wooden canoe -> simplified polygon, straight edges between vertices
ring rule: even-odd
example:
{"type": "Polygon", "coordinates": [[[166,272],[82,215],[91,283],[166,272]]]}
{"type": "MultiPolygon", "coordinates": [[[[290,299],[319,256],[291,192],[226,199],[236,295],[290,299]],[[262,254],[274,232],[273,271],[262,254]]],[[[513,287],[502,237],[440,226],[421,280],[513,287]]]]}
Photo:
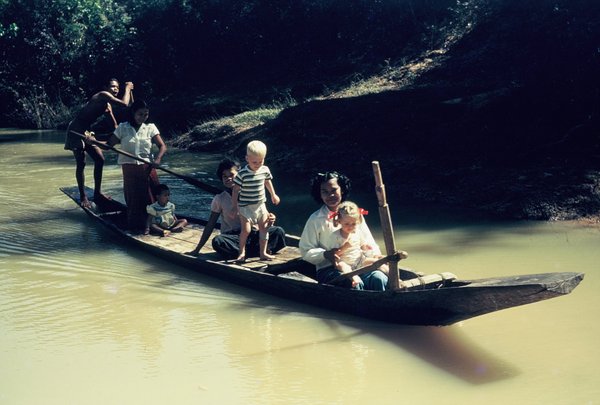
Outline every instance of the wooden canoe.
{"type": "MultiPolygon", "coordinates": [[[[400,277],[404,280],[408,278],[407,287],[399,290],[382,292],[353,290],[331,285],[317,283],[312,276],[312,266],[301,260],[298,248],[298,237],[287,236],[288,246],[276,255],[276,260],[266,262],[250,258],[246,263],[236,264],[223,260],[212,250],[210,240],[197,257],[184,254],[194,248],[206,223],[204,220],[186,217],[190,224],[182,233],[174,234],[164,238],[156,236],[133,234],[124,229],[126,207],[117,201],[103,202],[101,207],[81,208],[92,218],[135,246],[175,264],[183,266],[211,276],[274,295],[324,308],[370,319],[401,324],[420,325],[448,325],[477,316],[504,309],[536,302],[568,294],[581,282],[585,274],[570,272],[535,274],[472,280],[462,280],[445,275],[417,277],[417,274],[405,269],[400,269],[400,277]],[[426,282],[433,277],[434,282],[426,282]]],[[[79,205],[79,194],[76,187],[66,187],[60,189],[79,205]]],[[[88,189],[88,198],[93,201],[92,191],[88,189]]]]}

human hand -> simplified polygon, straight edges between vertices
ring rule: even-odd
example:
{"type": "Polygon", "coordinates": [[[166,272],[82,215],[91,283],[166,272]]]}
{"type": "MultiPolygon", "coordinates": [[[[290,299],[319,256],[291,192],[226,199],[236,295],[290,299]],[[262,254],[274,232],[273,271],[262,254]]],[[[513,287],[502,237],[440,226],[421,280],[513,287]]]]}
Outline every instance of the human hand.
{"type": "Polygon", "coordinates": [[[268,215],[266,224],[268,228],[274,225],[276,219],[276,215],[275,214],[270,212],[268,215]]]}
{"type": "Polygon", "coordinates": [[[278,195],[277,194],[273,194],[271,198],[271,200],[274,205],[278,205],[280,203],[280,199],[278,195]]]}
{"type": "Polygon", "coordinates": [[[91,145],[93,142],[91,141],[95,141],[95,133],[91,131],[85,131],[84,134],[85,137],[84,142],[91,145]]]}
{"type": "Polygon", "coordinates": [[[350,249],[350,243],[351,242],[347,241],[338,249],[338,254],[342,253],[348,249],[349,247],[350,249]]]}
{"type": "Polygon", "coordinates": [[[355,287],[362,282],[362,279],[357,275],[356,275],[352,277],[352,287],[355,287]]]}
{"type": "Polygon", "coordinates": [[[340,259],[338,255],[338,250],[340,249],[330,249],[332,250],[325,251],[323,254],[324,258],[329,261],[335,266],[339,261],[340,259]]]}
{"type": "Polygon", "coordinates": [[[125,85],[125,89],[133,90],[134,89],[134,85],[133,82],[126,82],[125,85]]]}

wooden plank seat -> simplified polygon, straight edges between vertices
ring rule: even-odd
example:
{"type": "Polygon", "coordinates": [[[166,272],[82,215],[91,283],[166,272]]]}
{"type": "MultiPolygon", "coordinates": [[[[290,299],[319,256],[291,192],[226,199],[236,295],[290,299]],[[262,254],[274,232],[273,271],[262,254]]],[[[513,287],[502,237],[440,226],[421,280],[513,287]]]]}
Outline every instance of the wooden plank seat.
{"type": "MultiPolygon", "coordinates": [[[[292,273],[303,265],[293,266],[288,265],[302,260],[298,248],[294,246],[287,246],[275,254],[274,260],[264,261],[257,257],[248,258],[244,263],[237,263],[232,260],[228,260],[224,259],[215,252],[212,247],[212,239],[219,233],[215,230],[200,251],[201,258],[229,265],[233,265],[256,271],[268,272],[277,275],[285,273],[292,273]]],[[[133,237],[146,243],[169,250],[181,253],[189,252],[195,248],[204,228],[201,224],[190,224],[180,233],[172,233],[166,237],[162,237],[154,235],[130,235],[133,237]]],[[[306,276],[300,274],[292,277],[298,278],[306,276]]]]}

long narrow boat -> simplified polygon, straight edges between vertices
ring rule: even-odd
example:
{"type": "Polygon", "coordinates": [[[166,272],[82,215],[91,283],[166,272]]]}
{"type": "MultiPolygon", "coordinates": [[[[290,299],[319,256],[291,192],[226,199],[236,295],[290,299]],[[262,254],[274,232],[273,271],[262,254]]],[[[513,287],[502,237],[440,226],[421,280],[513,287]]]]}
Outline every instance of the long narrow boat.
{"type": "MultiPolygon", "coordinates": [[[[313,268],[301,259],[298,248],[298,237],[287,236],[288,246],[278,253],[275,260],[266,262],[251,258],[241,265],[223,260],[210,248],[210,239],[197,258],[184,253],[195,246],[206,224],[204,220],[186,217],[190,225],[181,233],[162,238],[157,236],[133,234],[124,228],[126,221],[126,206],[113,200],[88,208],[82,208],[89,216],[135,246],[174,263],[230,282],[285,298],[370,319],[402,324],[421,325],[447,325],[487,313],[569,294],[583,280],[584,274],[571,272],[537,274],[470,280],[461,280],[448,273],[431,277],[401,269],[400,276],[404,281],[403,288],[381,292],[353,290],[332,285],[317,283],[312,276],[313,268]]],[[[60,189],[79,205],[79,192],[75,186],[60,189]]],[[[92,191],[88,189],[88,198],[93,201],[92,191]]]]}

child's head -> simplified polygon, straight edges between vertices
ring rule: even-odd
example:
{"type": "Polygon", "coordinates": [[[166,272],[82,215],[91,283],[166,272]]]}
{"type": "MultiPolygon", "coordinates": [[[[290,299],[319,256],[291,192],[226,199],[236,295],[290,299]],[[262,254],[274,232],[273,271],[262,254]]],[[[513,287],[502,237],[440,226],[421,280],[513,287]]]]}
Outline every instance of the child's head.
{"type": "Polygon", "coordinates": [[[363,221],[363,217],[362,217],[364,210],[360,209],[356,204],[350,201],[346,201],[341,203],[338,207],[337,216],[335,220],[335,223],[340,225],[345,233],[349,233],[354,232],[357,226],[363,221]]]}
{"type": "Polygon", "coordinates": [[[228,188],[232,188],[234,184],[233,180],[235,176],[239,170],[239,163],[229,158],[224,158],[219,164],[216,173],[217,177],[220,178],[224,186],[228,188]]]}
{"type": "Polygon", "coordinates": [[[165,184],[160,184],[155,187],[154,193],[156,198],[160,205],[166,205],[170,198],[170,191],[169,187],[165,184]]]}
{"type": "Polygon", "coordinates": [[[266,155],[267,149],[266,145],[260,141],[256,140],[250,142],[247,146],[246,160],[251,170],[256,171],[264,164],[264,160],[266,155]]]}
{"type": "Polygon", "coordinates": [[[148,119],[149,115],[149,109],[147,103],[143,100],[136,100],[130,107],[130,116],[129,121],[132,126],[137,127],[144,123],[148,119]]]}

